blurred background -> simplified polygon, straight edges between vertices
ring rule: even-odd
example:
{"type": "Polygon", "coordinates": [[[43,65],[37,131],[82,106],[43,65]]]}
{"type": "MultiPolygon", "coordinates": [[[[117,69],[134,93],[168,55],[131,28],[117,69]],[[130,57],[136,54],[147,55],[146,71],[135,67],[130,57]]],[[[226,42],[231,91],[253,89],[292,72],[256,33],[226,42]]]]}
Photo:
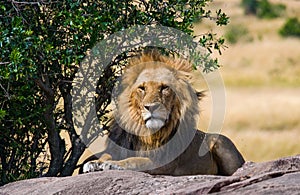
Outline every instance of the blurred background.
{"type": "MultiPolygon", "coordinates": [[[[286,156],[300,154],[300,31],[300,0],[264,0],[259,2],[251,0],[215,0],[211,5],[212,10],[222,9],[230,18],[229,25],[219,28],[212,23],[204,21],[197,22],[194,27],[197,36],[209,30],[225,37],[227,47],[220,56],[216,56],[222,65],[220,69],[226,88],[226,112],[224,124],[221,133],[227,135],[232,139],[244,156],[246,160],[258,162],[270,160],[286,156]]],[[[210,114],[209,110],[210,99],[209,95],[202,101],[201,128],[206,129],[207,124],[210,114]]]]}

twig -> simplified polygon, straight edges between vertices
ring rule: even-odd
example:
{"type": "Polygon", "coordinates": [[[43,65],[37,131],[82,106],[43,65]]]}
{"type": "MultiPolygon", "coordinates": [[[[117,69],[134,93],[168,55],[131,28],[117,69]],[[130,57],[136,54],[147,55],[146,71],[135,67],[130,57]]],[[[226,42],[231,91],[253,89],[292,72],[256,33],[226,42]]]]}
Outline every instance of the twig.
{"type": "Polygon", "coordinates": [[[54,96],[54,94],[53,90],[49,87],[45,85],[41,79],[35,79],[35,83],[48,95],[52,97],[54,96]]]}
{"type": "MultiPolygon", "coordinates": [[[[11,0],[12,3],[17,4],[22,4],[33,5],[38,4],[38,5],[42,3],[46,3],[43,1],[31,2],[23,2],[25,1],[19,2],[20,1],[11,0]]],[[[49,2],[48,2],[47,3],[51,3],[49,2]]]]}
{"type": "Polygon", "coordinates": [[[5,98],[6,96],[10,101],[10,96],[8,92],[3,86],[0,82],[0,86],[3,90],[5,94],[5,98]]]}

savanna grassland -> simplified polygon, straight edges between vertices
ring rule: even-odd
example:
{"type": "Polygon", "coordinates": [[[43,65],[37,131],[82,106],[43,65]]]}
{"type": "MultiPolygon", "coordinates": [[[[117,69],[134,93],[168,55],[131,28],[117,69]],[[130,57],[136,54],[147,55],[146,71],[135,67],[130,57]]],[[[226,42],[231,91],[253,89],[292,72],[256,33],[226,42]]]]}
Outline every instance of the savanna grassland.
{"type": "MultiPolygon", "coordinates": [[[[228,26],[224,27],[217,27],[209,23],[200,22],[195,25],[195,33],[200,34],[210,30],[216,32],[220,35],[230,33],[234,35],[234,43],[226,43],[228,47],[221,56],[217,56],[222,66],[220,69],[226,88],[226,113],[222,133],[230,137],[235,143],[248,161],[265,161],[291,155],[300,154],[300,38],[284,38],[280,36],[278,32],[285,22],[288,17],[295,17],[300,18],[300,1],[293,0],[277,1],[273,0],[272,3],[283,3],[286,7],[285,13],[281,17],[273,19],[260,19],[255,16],[244,15],[244,11],[240,5],[241,0],[215,0],[212,7],[218,9],[220,8],[230,16],[230,22],[228,26]]],[[[211,105],[209,94],[202,103],[202,114],[200,123],[210,118],[211,112],[209,112],[211,105]]],[[[200,126],[205,129],[206,123],[200,126]]]]}

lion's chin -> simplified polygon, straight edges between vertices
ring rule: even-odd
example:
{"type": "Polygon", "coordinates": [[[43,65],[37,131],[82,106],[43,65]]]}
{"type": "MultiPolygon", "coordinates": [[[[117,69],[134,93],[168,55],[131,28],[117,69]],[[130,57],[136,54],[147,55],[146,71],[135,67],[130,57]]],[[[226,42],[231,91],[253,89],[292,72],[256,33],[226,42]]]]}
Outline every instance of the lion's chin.
{"type": "Polygon", "coordinates": [[[150,133],[154,133],[160,129],[164,126],[165,122],[160,119],[156,119],[152,118],[146,121],[146,127],[152,132],[150,133]]]}

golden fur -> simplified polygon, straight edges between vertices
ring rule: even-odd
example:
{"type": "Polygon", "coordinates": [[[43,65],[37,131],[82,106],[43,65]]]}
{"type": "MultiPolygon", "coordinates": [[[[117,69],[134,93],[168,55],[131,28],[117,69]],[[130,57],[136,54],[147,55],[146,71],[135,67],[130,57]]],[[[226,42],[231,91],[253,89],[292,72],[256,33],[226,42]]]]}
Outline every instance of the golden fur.
{"type": "Polygon", "coordinates": [[[198,103],[203,94],[195,91],[192,87],[189,82],[191,78],[192,66],[188,61],[177,58],[166,57],[155,52],[153,53],[144,54],[130,61],[128,68],[126,69],[119,88],[116,92],[115,104],[116,110],[115,119],[112,124],[109,136],[110,143],[108,144],[106,152],[110,154],[112,157],[101,158],[97,161],[88,162],[84,167],[84,172],[107,169],[128,169],[148,172],[152,174],[184,175],[195,174],[217,174],[230,175],[239,167],[244,163],[244,159],[229,139],[221,135],[211,134],[206,134],[196,129],[197,119],[199,112],[198,103]],[[199,155],[200,147],[207,149],[202,155],[199,155]],[[116,147],[124,148],[125,150],[121,152],[117,152],[116,147]],[[128,150],[137,152],[132,156],[128,150]],[[151,153],[154,149],[155,153],[151,153]]]}

